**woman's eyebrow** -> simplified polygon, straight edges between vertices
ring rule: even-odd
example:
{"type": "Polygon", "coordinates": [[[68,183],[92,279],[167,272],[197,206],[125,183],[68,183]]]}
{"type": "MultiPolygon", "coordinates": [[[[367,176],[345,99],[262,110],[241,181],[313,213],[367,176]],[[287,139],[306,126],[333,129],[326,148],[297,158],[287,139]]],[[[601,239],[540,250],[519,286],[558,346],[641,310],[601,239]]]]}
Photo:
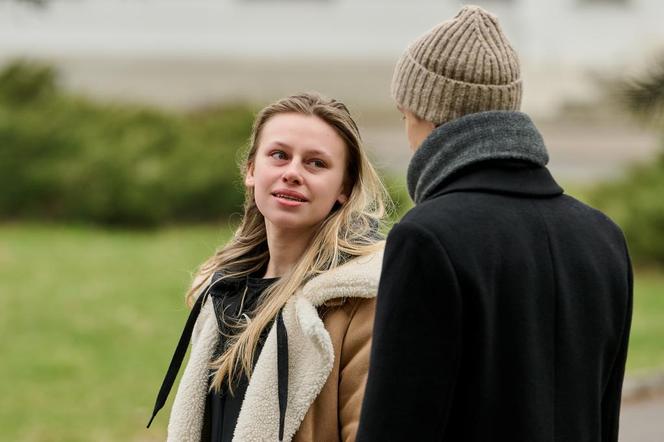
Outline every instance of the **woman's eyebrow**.
{"type": "Polygon", "coordinates": [[[275,141],[271,143],[272,147],[278,146],[279,147],[290,149],[291,149],[291,146],[289,144],[279,141],[275,141]]]}
{"type": "Polygon", "coordinates": [[[331,158],[331,155],[328,153],[324,151],[316,149],[312,149],[310,150],[306,150],[307,155],[321,156],[329,158],[331,158]]]}
{"type": "MultiPolygon", "coordinates": [[[[325,157],[330,159],[333,157],[329,153],[323,150],[314,148],[308,149],[304,148],[304,155],[314,156],[318,156],[325,157]]],[[[271,143],[272,147],[279,147],[292,150],[294,148],[288,144],[281,141],[275,141],[271,143]]]]}
{"type": "MultiPolygon", "coordinates": [[[[333,160],[333,156],[328,152],[324,150],[313,148],[309,149],[305,148],[304,151],[304,155],[309,156],[314,156],[323,157],[329,161],[333,160]]],[[[289,144],[282,141],[275,140],[275,141],[270,142],[270,148],[280,147],[280,148],[289,150],[290,151],[296,150],[289,144]]]]}

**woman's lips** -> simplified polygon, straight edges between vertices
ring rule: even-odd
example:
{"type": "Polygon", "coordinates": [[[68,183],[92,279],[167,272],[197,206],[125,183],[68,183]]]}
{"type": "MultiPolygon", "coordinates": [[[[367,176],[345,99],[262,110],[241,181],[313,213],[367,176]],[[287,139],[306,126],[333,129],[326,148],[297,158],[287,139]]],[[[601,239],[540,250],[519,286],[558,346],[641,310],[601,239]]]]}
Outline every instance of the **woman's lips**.
{"type": "Polygon", "coordinates": [[[298,201],[286,199],[278,196],[274,196],[279,204],[289,207],[296,207],[301,205],[305,203],[302,201],[298,201]]]}
{"type": "Polygon", "coordinates": [[[280,204],[289,207],[295,207],[299,206],[303,204],[307,201],[302,195],[294,192],[284,192],[278,191],[271,194],[274,196],[280,204]]]}

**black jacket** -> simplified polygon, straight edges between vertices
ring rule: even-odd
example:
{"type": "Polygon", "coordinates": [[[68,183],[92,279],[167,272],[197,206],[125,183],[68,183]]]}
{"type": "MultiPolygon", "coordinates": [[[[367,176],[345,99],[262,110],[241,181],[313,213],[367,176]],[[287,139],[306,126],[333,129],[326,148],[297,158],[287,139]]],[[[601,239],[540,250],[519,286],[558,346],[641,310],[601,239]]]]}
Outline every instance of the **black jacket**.
{"type": "Polygon", "coordinates": [[[632,273],[623,233],[605,215],[563,193],[546,169],[523,161],[483,161],[454,174],[405,216],[388,235],[377,304],[370,368],[357,441],[616,441],[622,384],[630,325],[632,298],[632,273]]]}

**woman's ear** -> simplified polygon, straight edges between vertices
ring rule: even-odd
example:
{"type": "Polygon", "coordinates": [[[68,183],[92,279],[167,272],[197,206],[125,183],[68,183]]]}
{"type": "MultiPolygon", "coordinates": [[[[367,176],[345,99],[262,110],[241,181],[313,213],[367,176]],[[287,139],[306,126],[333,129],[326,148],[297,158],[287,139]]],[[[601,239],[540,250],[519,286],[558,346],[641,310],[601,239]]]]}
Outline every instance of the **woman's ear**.
{"type": "Polygon", "coordinates": [[[348,201],[348,196],[349,196],[352,189],[350,182],[350,181],[346,176],[342,185],[339,196],[337,198],[337,203],[341,204],[342,205],[348,201]]]}
{"type": "Polygon", "coordinates": [[[245,186],[248,187],[254,187],[255,183],[254,174],[254,167],[253,162],[249,162],[247,169],[247,172],[245,178],[245,186]]]}

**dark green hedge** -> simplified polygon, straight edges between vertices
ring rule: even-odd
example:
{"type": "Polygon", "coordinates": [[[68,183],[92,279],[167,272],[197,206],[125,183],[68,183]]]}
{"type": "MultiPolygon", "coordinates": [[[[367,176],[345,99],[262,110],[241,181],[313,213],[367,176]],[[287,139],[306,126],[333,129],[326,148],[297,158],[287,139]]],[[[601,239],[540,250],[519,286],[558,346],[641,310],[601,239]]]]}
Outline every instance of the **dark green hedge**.
{"type": "Polygon", "coordinates": [[[170,113],[143,106],[119,104],[103,105],[67,93],[58,85],[56,72],[48,66],[21,61],[6,66],[0,73],[0,218],[72,221],[109,225],[150,226],[167,223],[214,220],[239,210],[242,203],[242,189],[237,168],[237,151],[246,145],[253,116],[251,109],[240,106],[210,108],[187,114],[170,113]]]}
{"type": "Polygon", "coordinates": [[[660,153],[652,162],[632,167],[622,179],[597,186],[590,194],[589,203],[605,211],[624,231],[632,256],[638,264],[664,265],[664,153],[660,153]]]}

